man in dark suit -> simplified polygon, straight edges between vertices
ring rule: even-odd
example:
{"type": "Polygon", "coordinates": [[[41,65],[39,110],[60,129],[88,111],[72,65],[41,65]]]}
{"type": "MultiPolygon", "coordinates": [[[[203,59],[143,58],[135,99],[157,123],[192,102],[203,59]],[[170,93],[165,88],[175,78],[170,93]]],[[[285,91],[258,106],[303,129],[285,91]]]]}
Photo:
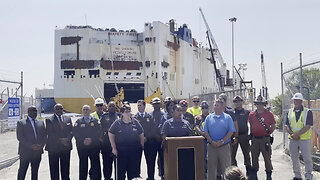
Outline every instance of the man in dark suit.
{"type": "Polygon", "coordinates": [[[46,142],[46,132],[44,122],[36,119],[37,115],[37,110],[35,106],[28,107],[28,115],[27,119],[21,120],[17,122],[17,127],[16,131],[17,137],[19,144],[18,154],[20,155],[20,163],[18,173],[18,180],[24,180],[29,164],[31,164],[31,180],[38,180],[38,171],[41,158],[43,152],[43,148],[46,142]]]}
{"type": "Polygon", "coordinates": [[[73,136],[72,133],[72,127],[73,129],[71,118],[63,115],[63,106],[60,104],[56,104],[54,107],[54,114],[46,120],[46,127],[48,140],[45,148],[48,152],[49,160],[50,171],[50,175],[52,180],[59,180],[59,163],[60,161],[61,180],[70,180],[69,176],[70,164],[70,152],[72,149],[72,145],[71,140],[73,136]]]}

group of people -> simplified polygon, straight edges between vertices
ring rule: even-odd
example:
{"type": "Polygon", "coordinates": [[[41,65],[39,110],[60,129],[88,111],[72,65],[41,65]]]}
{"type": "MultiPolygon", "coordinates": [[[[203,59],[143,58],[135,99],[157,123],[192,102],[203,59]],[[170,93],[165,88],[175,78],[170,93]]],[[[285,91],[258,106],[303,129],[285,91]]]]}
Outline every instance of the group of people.
{"type": "MultiPolygon", "coordinates": [[[[105,112],[103,99],[99,98],[95,100],[96,111],[90,114],[91,110],[90,105],[83,105],[82,110],[82,116],[73,125],[71,119],[63,114],[63,106],[59,104],[54,105],[54,115],[44,121],[37,120],[37,110],[34,106],[28,107],[28,118],[17,122],[17,137],[19,144],[20,165],[18,172],[18,180],[24,179],[30,163],[32,180],[38,179],[38,170],[44,146],[48,153],[49,158],[50,176],[52,180],[70,180],[70,153],[72,149],[72,138],[75,137],[79,161],[79,180],[85,180],[89,178],[95,180],[103,179],[108,180],[112,179],[113,163],[115,171],[118,180],[139,178],[141,173],[140,169],[143,152],[146,160],[148,180],[153,180],[155,176],[155,165],[158,164],[159,176],[164,179],[164,169],[163,142],[166,137],[176,137],[197,135],[204,136],[204,156],[205,178],[212,180],[227,178],[231,172],[236,172],[245,179],[240,171],[231,167],[237,166],[236,157],[238,146],[242,149],[247,176],[251,179],[257,179],[257,172],[259,168],[259,154],[263,155],[267,180],[272,180],[271,146],[273,139],[272,133],[275,129],[275,120],[273,114],[266,108],[267,102],[262,96],[258,96],[254,103],[256,110],[251,112],[243,108],[243,100],[239,95],[233,98],[234,108],[227,107],[227,94],[221,94],[213,104],[213,112],[210,113],[208,101],[201,101],[197,95],[192,98],[193,106],[189,108],[187,100],[176,101],[169,97],[164,98],[164,109],[161,109],[161,100],[157,98],[152,99],[153,110],[150,114],[146,112],[146,102],[142,100],[137,101],[138,113],[132,115],[130,103],[125,102],[118,111],[115,103],[111,101],[107,104],[107,112],[105,112]],[[100,152],[102,156],[102,166],[103,178],[101,173],[100,160],[100,152]],[[90,158],[90,170],[87,164],[90,158]]],[[[296,158],[300,148],[306,158],[306,179],[312,179],[312,166],[309,165],[308,148],[305,144],[310,142],[310,128],[312,124],[312,113],[300,103],[301,95],[297,95],[294,101],[296,107],[288,113],[287,128],[290,135],[290,147],[294,165],[295,180],[301,179],[300,167],[296,158]]]]}

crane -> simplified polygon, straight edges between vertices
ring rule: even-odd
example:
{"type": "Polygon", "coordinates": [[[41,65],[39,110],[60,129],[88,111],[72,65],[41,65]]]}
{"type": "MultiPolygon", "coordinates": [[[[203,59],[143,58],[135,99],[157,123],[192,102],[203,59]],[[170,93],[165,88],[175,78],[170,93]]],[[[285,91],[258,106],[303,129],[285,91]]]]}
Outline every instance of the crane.
{"type": "Polygon", "coordinates": [[[264,58],[262,50],[261,53],[261,66],[262,82],[262,88],[260,93],[264,98],[265,96],[266,101],[268,98],[268,91],[267,93],[268,87],[267,89],[266,75],[264,63],[264,58]]]}
{"type": "Polygon", "coordinates": [[[216,42],[215,41],[209,26],[206,20],[202,10],[200,7],[199,10],[201,14],[205,24],[207,31],[208,38],[211,52],[212,56],[212,60],[215,62],[217,61],[219,64],[219,68],[220,72],[216,72],[219,70],[217,69],[215,69],[216,73],[216,77],[218,82],[219,90],[219,91],[223,91],[223,87],[225,83],[224,83],[223,79],[226,79],[226,64],[223,59],[219,50],[216,42]],[[213,45],[210,45],[211,44],[213,45]]]}

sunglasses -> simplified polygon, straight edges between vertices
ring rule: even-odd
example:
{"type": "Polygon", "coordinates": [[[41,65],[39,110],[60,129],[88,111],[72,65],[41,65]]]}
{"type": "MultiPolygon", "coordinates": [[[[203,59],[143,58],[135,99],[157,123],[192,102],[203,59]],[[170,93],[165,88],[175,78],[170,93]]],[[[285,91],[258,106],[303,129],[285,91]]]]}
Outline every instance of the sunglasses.
{"type": "Polygon", "coordinates": [[[63,108],[56,108],[56,110],[63,110],[63,108]]]}
{"type": "Polygon", "coordinates": [[[208,107],[203,107],[200,109],[208,109],[208,107]]]}
{"type": "Polygon", "coordinates": [[[97,107],[102,107],[104,105],[102,104],[96,104],[97,107]]]}
{"type": "Polygon", "coordinates": [[[192,101],[195,103],[199,103],[199,101],[192,101]]]}

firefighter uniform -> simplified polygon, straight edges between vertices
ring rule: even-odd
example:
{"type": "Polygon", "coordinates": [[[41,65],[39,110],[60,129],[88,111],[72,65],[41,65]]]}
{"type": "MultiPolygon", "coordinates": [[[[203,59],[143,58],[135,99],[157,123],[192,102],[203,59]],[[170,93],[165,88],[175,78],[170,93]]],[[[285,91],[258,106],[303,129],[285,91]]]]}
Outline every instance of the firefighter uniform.
{"type": "Polygon", "coordinates": [[[142,149],[140,142],[140,135],[143,134],[143,129],[139,122],[136,119],[132,118],[131,122],[125,123],[122,118],[115,121],[110,127],[109,132],[115,136],[115,142],[118,154],[117,155],[117,168],[118,180],[125,180],[125,176],[126,172],[129,180],[140,176],[139,174],[142,149]]]}
{"type": "Polygon", "coordinates": [[[88,117],[84,117],[80,118],[75,122],[73,130],[73,133],[76,140],[76,144],[79,158],[79,179],[82,180],[86,180],[88,175],[88,158],[90,158],[91,167],[90,168],[90,178],[94,180],[100,180],[101,178],[101,172],[99,155],[100,147],[101,128],[99,123],[97,119],[90,116],[88,117]],[[91,138],[91,144],[87,145],[83,144],[86,138],[91,138]]]}
{"type": "Polygon", "coordinates": [[[152,180],[154,179],[155,167],[155,162],[157,153],[156,138],[156,127],[155,122],[151,115],[146,113],[147,112],[141,113],[138,112],[134,117],[135,118],[136,118],[141,125],[144,131],[144,135],[146,139],[146,141],[144,144],[144,153],[147,165],[147,169],[148,179],[152,180]]]}
{"type": "Polygon", "coordinates": [[[108,135],[108,131],[112,124],[115,120],[120,118],[121,115],[119,113],[115,112],[114,113],[108,112],[109,113],[104,113],[101,117],[100,121],[102,130],[102,140],[101,151],[103,162],[103,172],[105,179],[106,180],[107,180],[111,179],[112,171],[112,167],[113,159],[112,148],[109,139],[108,135]]]}

